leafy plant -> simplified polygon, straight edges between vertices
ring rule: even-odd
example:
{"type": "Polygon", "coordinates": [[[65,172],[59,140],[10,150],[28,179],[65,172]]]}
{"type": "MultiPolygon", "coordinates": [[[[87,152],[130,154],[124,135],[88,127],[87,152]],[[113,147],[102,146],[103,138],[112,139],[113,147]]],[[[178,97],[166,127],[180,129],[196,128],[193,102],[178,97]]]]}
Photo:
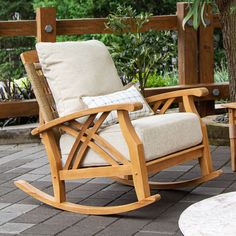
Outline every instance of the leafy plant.
{"type": "Polygon", "coordinates": [[[31,84],[27,77],[23,77],[23,78],[16,80],[6,80],[0,81],[0,101],[3,100],[3,101],[10,100],[17,100],[30,99],[35,98],[31,84]]]}
{"type": "Polygon", "coordinates": [[[149,76],[147,80],[146,86],[147,88],[156,87],[173,86],[177,85],[179,84],[178,75],[176,72],[166,72],[162,75],[160,74],[158,75],[156,71],[155,73],[149,76]]]}
{"type": "Polygon", "coordinates": [[[146,85],[147,80],[150,74],[154,73],[155,68],[154,66],[158,59],[160,59],[160,53],[156,53],[152,46],[147,42],[147,36],[145,33],[141,33],[141,29],[142,29],[145,23],[149,22],[151,14],[147,13],[143,13],[137,14],[136,10],[129,6],[127,7],[119,6],[115,14],[109,14],[108,19],[107,28],[112,30],[114,33],[118,34],[117,40],[111,43],[111,47],[112,55],[117,65],[123,79],[123,82],[127,83],[133,79],[137,79],[139,83],[142,94],[146,85]]]}
{"type": "MultiPolygon", "coordinates": [[[[177,70],[177,48],[176,44],[177,38],[176,32],[168,31],[161,32],[149,31],[142,34],[141,30],[145,23],[149,21],[151,14],[145,13],[138,14],[132,7],[126,7],[118,6],[117,12],[108,16],[108,20],[107,27],[115,32],[117,36],[114,36],[108,40],[112,54],[120,75],[124,84],[136,79],[139,83],[142,92],[147,85],[147,81],[150,76],[154,78],[156,74],[162,76],[168,71],[171,72],[177,70]]],[[[158,80],[157,76],[155,80],[158,80]]]]}
{"type": "MultiPolygon", "coordinates": [[[[0,81],[0,101],[16,100],[29,99],[33,98],[35,97],[33,92],[32,87],[27,77],[23,77],[23,78],[16,80],[6,80],[0,81]]],[[[37,122],[38,117],[14,117],[16,118],[0,119],[0,125],[1,127],[13,125],[17,125],[37,122]]]]}
{"type": "Polygon", "coordinates": [[[227,67],[224,62],[220,64],[222,65],[215,68],[214,79],[216,83],[228,82],[229,80],[228,68],[227,67]]]}
{"type": "Polygon", "coordinates": [[[199,27],[200,23],[201,21],[205,27],[207,24],[204,17],[206,7],[208,7],[210,3],[214,3],[214,1],[212,0],[197,0],[191,1],[193,0],[188,0],[189,4],[189,10],[187,14],[182,23],[183,27],[184,28],[185,28],[185,24],[192,18],[193,25],[194,29],[197,29],[199,27]],[[191,3],[193,4],[190,4],[191,3]]]}

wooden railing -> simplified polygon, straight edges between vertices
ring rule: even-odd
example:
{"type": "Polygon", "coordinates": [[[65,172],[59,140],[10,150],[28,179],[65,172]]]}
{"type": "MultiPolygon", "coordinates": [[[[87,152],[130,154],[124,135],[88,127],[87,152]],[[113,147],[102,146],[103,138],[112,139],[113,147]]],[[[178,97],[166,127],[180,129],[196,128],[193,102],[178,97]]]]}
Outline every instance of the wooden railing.
{"type": "MultiPolygon", "coordinates": [[[[145,94],[147,96],[174,90],[195,87],[203,86],[208,88],[210,92],[208,96],[198,101],[198,108],[202,116],[215,113],[215,100],[221,99],[225,99],[229,97],[228,83],[214,84],[214,60],[213,33],[214,29],[221,27],[218,15],[212,15],[210,10],[207,15],[207,20],[209,23],[207,27],[201,26],[197,32],[191,26],[187,26],[184,31],[182,27],[182,21],[186,14],[186,3],[177,3],[177,11],[176,15],[162,16],[153,16],[147,24],[142,28],[143,33],[151,29],[156,31],[173,30],[178,32],[178,60],[179,86],[155,88],[151,89],[146,89],[145,94]]],[[[56,20],[56,8],[39,8],[36,12],[36,20],[24,21],[5,21],[0,22],[0,37],[9,36],[33,36],[37,38],[37,41],[46,42],[56,42],[56,35],[70,35],[93,34],[108,34],[113,32],[107,30],[105,26],[107,18],[88,19],[78,19],[56,20]]],[[[15,110],[14,114],[9,110],[12,109],[5,104],[4,108],[4,112],[0,113],[0,118],[15,116],[22,116],[22,109],[20,104],[14,108],[15,110]]],[[[34,100],[31,105],[27,102],[29,108],[24,110],[24,116],[32,115],[32,110],[35,115],[39,112],[34,100]]],[[[0,111],[2,109],[0,104],[0,111]]]]}

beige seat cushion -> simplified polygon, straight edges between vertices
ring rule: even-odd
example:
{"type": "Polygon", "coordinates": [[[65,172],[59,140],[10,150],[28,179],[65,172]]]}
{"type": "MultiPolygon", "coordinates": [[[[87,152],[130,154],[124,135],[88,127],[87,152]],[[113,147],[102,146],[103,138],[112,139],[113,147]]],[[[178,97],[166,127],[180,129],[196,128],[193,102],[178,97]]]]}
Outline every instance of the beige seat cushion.
{"type": "Polygon", "coordinates": [[[119,77],[113,61],[105,45],[97,40],[89,40],[91,41],[79,42],[68,42],[46,43],[37,43],[36,47],[41,65],[45,76],[46,76],[47,80],[55,101],[58,113],[60,117],[82,110],[86,108],[81,99],[81,96],[92,96],[101,95],[118,91],[124,88],[119,77]]]}
{"type": "MultiPolygon", "coordinates": [[[[202,134],[199,119],[195,113],[175,113],[169,114],[150,116],[131,121],[140,139],[142,140],[144,147],[146,162],[166,155],[178,151],[194,146],[202,142],[202,134]]],[[[129,160],[129,151],[120,129],[119,124],[115,124],[101,130],[99,134],[111,144],[115,147],[129,160]]],[[[67,134],[63,134],[60,140],[60,144],[63,162],[64,164],[75,139],[67,134]]],[[[90,149],[87,154],[82,164],[84,166],[88,166],[107,165],[107,162],[102,159],[97,153],[90,149]]]]}

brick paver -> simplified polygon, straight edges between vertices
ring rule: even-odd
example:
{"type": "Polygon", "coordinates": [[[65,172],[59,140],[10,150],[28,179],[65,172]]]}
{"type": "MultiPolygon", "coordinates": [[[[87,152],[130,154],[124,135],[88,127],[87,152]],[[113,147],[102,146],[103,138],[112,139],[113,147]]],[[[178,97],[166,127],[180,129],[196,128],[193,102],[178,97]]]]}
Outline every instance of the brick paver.
{"type": "MultiPolygon", "coordinates": [[[[192,204],[203,199],[225,192],[236,191],[236,174],[231,171],[230,164],[230,152],[229,147],[211,147],[213,159],[213,164],[215,168],[223,168],[224,174],[219,178],[203,184],[197,187],[178,190],[165,190],[159,191],[163,198],[158,202],[136,211],[110,216],[90,216],[61,211],[41,203],[25,194],[14,186],[13,181],[17,179],[24,179],[29,181],[37,187],[49,193],[52,193],[51,180],[48,163],[43,146],[38,144],[28,144],[26,145],[4,145],[0,146],[0,235],[49,235],[72,236],[74,235],[85,236],[95,235],[100,236],[128,236],[132,235],[141,236],[166,236],[171,235],[178,236],[182,235],[178,227],[178,219],[183,210],[192,204]]],[[[134,191],[131,187],[119,184],[110,179],[88,179],[68,182],[67,186],[68,200],[85,204],[98,205],[96,206],[123,204],[132,202],[136,199],[134,191]]],[[[196,177],[199,173],[199,169],[196,162],[192,161],[169,169],[151,177],[152,180],[165,181],[182,180],[196,177]]]]}

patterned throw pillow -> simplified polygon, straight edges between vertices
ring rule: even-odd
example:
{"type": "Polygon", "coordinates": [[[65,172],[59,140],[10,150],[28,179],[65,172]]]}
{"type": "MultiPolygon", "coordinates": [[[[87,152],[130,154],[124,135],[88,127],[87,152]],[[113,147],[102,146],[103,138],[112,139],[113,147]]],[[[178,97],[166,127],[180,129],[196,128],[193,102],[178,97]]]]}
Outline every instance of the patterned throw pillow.
{"type": "MultiPolygon", "coordinates": [[[[132,112],[129,113],[131,120],[133,120],[142,117],[149,116],[154,114],[152,110],[144,99],[141,94],[136,88],[135,86],[131,86],[130,88],[117,92],[105,95],[99,96],[86,96],[82,97],[83,102],[87,105],[88,108],[95,108],[101,106],[111,105],[113,104],[132,103],[139,102],[143,104],[143,108],[140,110],[132,112]]],[[[104,122],[103,125],[107,125],[106,126],[114,124],[118,122],[117,113],[116,111],[112,111],[108,116],[104,122]]]]}

